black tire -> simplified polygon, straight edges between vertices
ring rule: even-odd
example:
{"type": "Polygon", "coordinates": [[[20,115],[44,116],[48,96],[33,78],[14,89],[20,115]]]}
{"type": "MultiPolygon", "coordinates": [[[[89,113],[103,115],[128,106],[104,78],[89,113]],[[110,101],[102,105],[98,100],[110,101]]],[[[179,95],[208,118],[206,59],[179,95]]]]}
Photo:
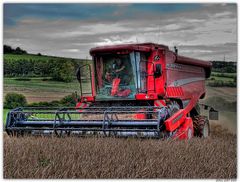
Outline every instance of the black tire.
{"type": "Polygon", "coordinates": [[[194,135],[195,136],[203,138],[207,138],[210,134],[210,127],[208,118],[205,116],[198,115],[191,118],[193,119],[194,135]]]}

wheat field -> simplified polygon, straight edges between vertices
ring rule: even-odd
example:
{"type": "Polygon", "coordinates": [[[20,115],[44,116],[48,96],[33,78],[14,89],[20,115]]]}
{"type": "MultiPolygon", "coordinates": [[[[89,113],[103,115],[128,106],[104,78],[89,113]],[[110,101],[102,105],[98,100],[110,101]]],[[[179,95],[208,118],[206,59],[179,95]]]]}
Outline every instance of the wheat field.
{"type": "Polygon", "coordinates": [[[4,134],[4,178],[10,179],[14,178],[18,178],[22,179],[27,178],[41,179],[64,178],[72,178],[93,179],[100,178],[104,179],[121,178],[127,179],[132,178],[193,178],[228,179],[237,177],[237,142],[236,135],[228,133],[218,125],[212,125],[212,136],[206,139],[194,138],[188,141],[176,141],[171,140],[163,141],[155,139],[117,138],[91,137],[66,137],[62,138],[52,137],[10,137],[4,134]]]}

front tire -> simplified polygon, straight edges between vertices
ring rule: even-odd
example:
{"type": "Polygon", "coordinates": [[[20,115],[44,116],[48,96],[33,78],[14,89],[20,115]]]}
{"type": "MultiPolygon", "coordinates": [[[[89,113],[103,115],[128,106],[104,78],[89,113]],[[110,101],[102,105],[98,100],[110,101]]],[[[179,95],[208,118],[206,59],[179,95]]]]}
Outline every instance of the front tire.
{"type": "Polygon", "coordinates": [[[194,134],[195,136],[203,138],[207,138],[210,134],[210,127],[208,118],[205,116],[197,115],[199,116],[194,116],[193,118],[194,134]]]}

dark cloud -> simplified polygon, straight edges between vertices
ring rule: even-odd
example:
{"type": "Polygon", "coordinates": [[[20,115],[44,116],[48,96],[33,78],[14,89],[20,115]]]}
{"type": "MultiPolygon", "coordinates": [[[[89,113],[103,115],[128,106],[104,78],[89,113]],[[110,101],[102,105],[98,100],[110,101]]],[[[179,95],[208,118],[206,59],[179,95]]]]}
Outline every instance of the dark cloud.
{"type": "Polygon", "coordinates": [[[20,3],[6,3],[4,6],[4,20],[5,25],[11,25],[16,24],[18,20],[24,17],[38,18],[51,19],[58,19],[60,18],[74,20],[81,20],[85,19],[90,20],[100,20],[104,19],[108,21],[113,21],[127,19],[137,17],[133,15],[149,14],[153,13],[158,14],[175,12],[179,12],[188,10],[200,8],[201,4],[166,4],[153,4],[155,3],[147,4],[111,4],[97,4],[75,3],[53,3],[55,4],[47,3],[40,3],[42,4],[36,3],[20,3]]]}
{"type": "Polygon", "coordinates": [[[182,45],[178,46],[180,55],[182,53],[186,55],[190,55],[194,54],[200,58],[207,58],[211,60],[223,60],[224,56],[226,59],[226,61],[233,61],[236,57],[235,58],[237,51],[237,43],[223,43],[225,44],[206,45],[182,45]]]}
{"type": "Polygon", "coordinates": [[[181,5],[156,4],[144,6],[136,4],[113,4],[108,5],[100,4],[84,4],[85,10],[79,9],[83,4],[74,7],[70,4],[66,4],[66,9],[71,9],[73,13],[62,9],[62,6],[51,5],[48,9],[42,10],[45,5],[34,4],[26,7],[37,13],[24,13],[20,11],[15,13],[16,9],[4,8],[4,19],[8,19],[12,26],[4,26],[4,43],[14,46],[20,46],[30,52],[70,57],[83,58],[89,55],[89,49],[95,46],[108,44],[142,42],[152,42],[165,44],[171,47],[177,45],[181,54],[198,58],[203,58],[207,60],[214,60],[221,59],[224,55],[233,61],[237,61],[237,13],[236,4],[179,4],[181,5]],[[76,8],[80,12],[73,12],[76,8]],[[37,9],[41,9],[40,13],[37,9]],[[48,13],[51,9],[52,13],[48,13]],[[47,14],[42,16],[45,12],[47,14]]]}

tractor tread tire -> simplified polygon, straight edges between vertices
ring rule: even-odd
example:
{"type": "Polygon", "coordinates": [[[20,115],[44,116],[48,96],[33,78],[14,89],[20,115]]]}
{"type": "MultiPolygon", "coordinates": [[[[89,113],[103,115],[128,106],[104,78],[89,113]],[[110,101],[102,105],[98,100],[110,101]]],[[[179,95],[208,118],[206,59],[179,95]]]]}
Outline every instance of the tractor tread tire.
{"type": "Polygon", "coordinates": [[[198,137],[205,138],[209,136],[210,134],[210,127],[208,118],[206,116],[198,115],[196,116],[195,116],[192,118],[193,120],[194,131],[194,135],[198,137]],[[206,132],[206,131],[203,130],[206,130],[206,126],[208,130],[207,133],[205,133],[205,137],[204,135],[204,132],[206,132]]]}

